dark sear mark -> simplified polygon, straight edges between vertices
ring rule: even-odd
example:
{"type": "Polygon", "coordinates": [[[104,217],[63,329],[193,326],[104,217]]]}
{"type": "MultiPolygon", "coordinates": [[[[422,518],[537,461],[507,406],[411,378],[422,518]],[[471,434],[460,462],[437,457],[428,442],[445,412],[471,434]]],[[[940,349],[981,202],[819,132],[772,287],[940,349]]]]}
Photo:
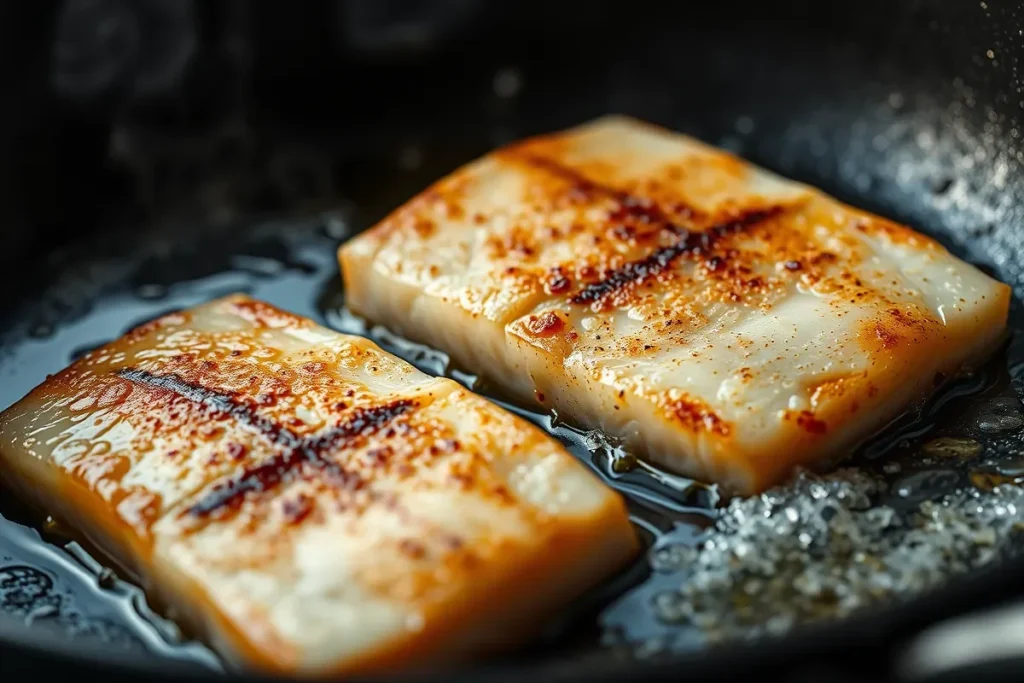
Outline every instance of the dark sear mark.
{"type": "Polygon", "coordinates": [[[360,440],[379,430],[414,407],[415,402],[404,399],[382,405],[355,409],[345,421],[323,434],[303,439],[290,432],[291,436],[299,441],[298,445],[257,466],[248,468],[240,475],[216,487],[201,500],[189,508],[189,512],[198,516],[208,515],[219,510],[238,507],[247,493],[268,490],[290,476],[298,468],[311,467],[326,474],[339,489],[356,490],[364,483],[358,473],[348,470],[327,456],[340,449],[353,447],[360,440]]]}
{"type": "MultiPolygon", "coordinates": [[[[583,198],[598,196],[610,198],[618,205],[608,219],[614,221],[629,221],[654,227],[663,234],[675,236],[676,240],[673,244],[656,249],[644,258],[629,262],[605,274],[599,281],[588,284],[568,298],[571,304],[599,304],[618,291],[639,285],[667,270],[675,260],[687,255],[704,256],[722,238],[741,231],[784,212],[787,207],[778,205],[748,211],[713,224],[700,231],[694,230],[699,222],[706,224],[710,221],[700,210],[680,203],[669,207],[674,215],[682,217],[694,225],[689,227],[674,222],[660,205],[651,199],[593,181],[581,172],[556,161],[537,154],[518,152],[513,157],[571,183],[573,194],[583,198]]],[[[725,264],[719,263],[716,271],[725,264]]]]}
{"type": "Polygon", "coordinates": [[[267,491],[291,476],[296,470],[311,468],[323,473],[339,488],[353,490],[361,487],[364,482],[358,473],[347,470],[328,456],[340,449],[353,447],[360,440],[380,430],[416,406],[415,401],[404,399],[381,405],[357,408],[340,424],[319,435],[303,438],[276,422],[257,413],[255,409],[231,395],[188,382],[176,375],[156,375],[142,370],[127,368],[118,371],[118,375],[135,383],[166,389],[221,416],[232,418],[262,435],[274,445],[285,449],[264,462],[247,467],[241,474],[216,486],[205,496],[186,511],[201,518],[222,510],[238,508],[248,493],[267,491]]]}
{"type": "MultiPolygon", "coordinates": [[[[659,205],[648,198],[635,195],[627,191],[596,182],[575,169],[540,155],[529,153],[515,153],[512,157],[572,184],[571,194],[581,199],[599,196],[614,200],[618,205],[610,220],[624,220],[631,219],[648,224],[669,224],[669,219],[659,205]]],[[[693,207],[681,204],[672,207],[674,213],[691,218],[699,217],[702,213],[693,207]]]]}
{"type": "Polygon", "coordinates": [[[301,438],[275,421],[260,415],[251,407],[241,402],[231,395],[188,382],[176,374],[156,375],[146,371],[133,368],[122,368],[116,373],[121,377],[137,384],[163,388],[204,407],[208,411],[225,418],[231,418],[261,434],[275,445],[294,448],[302,442],[301,438]]]}
{"type": "MultiPolygon", "coordinates": [[[[673,225],[669,228],[680,237],[675,243],[655,250],[644,258],[629,262],[605,274],[601,280],[587,285],[568,299],[572,304],[592,304],[599,303],[620,290],[642,284],[667,270],[678,259],[687,255],[699,256],[712,248],[716,242],[729,235],[736,233],[781,213],[785,207],[777,206],[756,210],[715,225],[701,232],[692,232],[682,227],[673,225]]],[[[717,263],[715,270],[721,269],[722,263],[717,263]]]]}

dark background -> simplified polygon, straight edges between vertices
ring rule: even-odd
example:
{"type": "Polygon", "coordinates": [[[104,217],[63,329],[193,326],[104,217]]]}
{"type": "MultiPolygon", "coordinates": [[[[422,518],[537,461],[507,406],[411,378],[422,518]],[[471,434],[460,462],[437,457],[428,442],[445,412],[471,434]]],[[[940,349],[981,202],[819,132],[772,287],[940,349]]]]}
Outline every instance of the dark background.
{"type": "MultiPolygon", "coordinates": [[[[140,223],[171,211],[191,212],[206,218],[252,211],[283,211],[365,195],[358,166],[384,156],[394,159],[413,143],[434,174],[442,157],[452,165],[510,138],[562,126],[608,111],[632,113],[720,143],[731,135],[751,159],[847,195],[886,181],[883,159],[869,158],[881,126],[901,117],[910,127],[893,145],[916,146],[914,127],[930,117],[959,148],[943,153],[1005,152],[1015,181],[1020,137],[1009,136],[1021,119],[1019,14],[1016,2],[935,1],[789,2],[524,1],[442,0],[268,0],[256,3],[234,0],[44,0],[0,6],[5,94],[2,146],[2,217],[18,239],[55,238],[112,220],[140,223]],[[510,98],[495,94],[495,78],[504,68],[520,86],[510,98]],[[738,116],[755,125],[745,136],[735,128],[738,116]],[[854,155],[858,173],[841,168],[854,155]]],[[[950,162],[947,175],[934,174],[932,190],[950,190],[956,168],[950,162]]],[[[984,174],[972,169],[970,193],[985,194],[984,174]]],[[[410,187],[432,178],[426,173],[409,179],[410,187]]]]}

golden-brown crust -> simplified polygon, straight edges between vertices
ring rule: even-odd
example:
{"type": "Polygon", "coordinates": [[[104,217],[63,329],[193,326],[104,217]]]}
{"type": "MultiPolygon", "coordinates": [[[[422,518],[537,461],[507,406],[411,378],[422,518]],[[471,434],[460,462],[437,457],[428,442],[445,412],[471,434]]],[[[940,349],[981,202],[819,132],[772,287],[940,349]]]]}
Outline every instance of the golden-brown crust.
{"type": "Polygon", "coordinates": [[[917,248],[942,249],[941,245],[930,237],[904,226],[876,215],[869,214],[855,208],[844,205],[844,208],[857,218],[853,226],[857,231],[867,235],[876,236],[884,236],[889,243],[917,248]]]}
{"type": "Polygon", "coordinates": [[[245,297],[237,297],[226,300],[232,311],[258,328],[269,328],[273,329],[290,327],[298,329],[309,328],[313,326],[312,321],[261,301],[245,297]]]}
{"type": "MultiPolygon", "coordinates": [[[[147,582],[230,660],[279,672],[396,668],[433,657],[432,647],[458,654],[461,631],[480,620],[480,600],[511,617],[521,612],[533,618],[540,606],[514,570],[540,575],[555,557],[594,579],[616,567],[594,568],[580,559],[591,547],[616,564],[636,549],[622,501],[606,491],[550,436],[446,380],[431,378],[365,340],[335,334],[262,302],[230,297],[144,325],[87,355],[48,381],[0,417],[3,471],[19,481],[36,483],[44,509],[70,521],[147,582]],[[288,632],[295,620],[324,608],[297,600],[292,584],[341,606],[340,630],[354,610],[368,610],[384,625],[397,614],[421,622],[420,631],[402,626],[369,638],[366,647],[338,657],[329,643],[288,632]],[[349,550],[322,549],[316,539],[326,535],[349,550]],[[450,506],[464,506],[465,516],[452,517],[450,506]],[[508,591],[520,591],[520,602],[508,602],[508,591]],[[577,508],[571,492],[583,496],[577,508]],[[237,586],[257,586],[252,594],[237,586]]],[[[560,590],[544,602],[559,602],[566,587],[561,577],[553,577],[560,590]]]]}
{"type": "Polygon", "coordinates": [[[902,353],[912,353],[914,346],[934,343],[935,337],[943,335],[941,322],[930,313],[915,305],[906,305],[902,308],[894,305],[881,311],[862,324],[859,337],[863,347],[874,354],[890,354],[898,350],[902,353]]]}
{"type": "MultiPolygon", "coordinates": [[[[674,265],[679,259],[694,260],[702,267],[695,277],[713,284],[714,295],[720,300],[765,302],[782,281],[817,277],[831,255],[820,257],[822,250],[813,245],[799,201],[787,204],[769,203],[755,197],[745,203],[727,202],[718,213],[709,214],[653,188],[650,182],[632,187],[628,183],[615,185],[589,165],[573,166],[558,159],[559,144],[552,142],[539,147],[533,142],[496,151],[493,164],[514,166],[521,177],[525,205],[514,212],[474,213],[474,223],[483,224],[498,219],[509,221],[507,230],[484,233],[481,256],[497,264],[496,270],[511,288],[562,297],[573,304],[591,306],[596,310],[622,309],[636,304],[645,285],[684,277],[674,265]],[[545,255],[559,242],[567,243],[570,258],[553,261],[545,255]],[[775,272],[761,273],[767,257],[780,266],[775,272]],[[741,243],[757,240],[756,249],[741,243]]],[[[420,214],[432,215],[439,198],[450,192],[459,196],[473,183],[474,167],[469,166],[402,207],[371,231],[370,238],[382,241],[420,214]]],[[[738,161],[709,158],[698,163],[722,165],[726,173],[739,174],[738,161]]],[[[679,162],[665,173],[677,175],[685,164],[679,162]]],[[[427,277],[436,276],[437,265],[425,273],[427,277]]]]}
{"type": "MultiPolygon", "coordinates": [[[[356,661],[345,663],[344,672],[351,674],[381,674],[395,671],[408,661],[424,661],[443,665],[468,654],[479,656],[507,650],[539,626],[539,618],[528,613],[511,615],[501,629],[495,629],[488,616],[506,605],[510,597],[525,605],[539,593],[547,593],[551,584],[550,565],[546,562],[534,560],[508,568],[508,574],[515,576],[515,583],[495,581],[493,576],[481,575],[481,570],[503,557],[523,557],[522,549],[512,543],[493,543],[476,550],[456,550],[445,563],[444,568],[434,573],[410,577],[407,584],[381,586],[383,590],[419,596],[424,621],[439,624],[440,628],[417,633],[405,641],[366,653],[356,661]],[[444,600],[446,587],[461,585],[465,582],[487,586],[470,602],[463,601],[452,604],[444,600]],[[480,642],[453,646],[452,633],[484,634],[480,642]]],[[[541,552],[531,553],[535,558],[560,556],[571,557],[590,541],[590,531],[584,523],[564,525],[545,534],[541,552]]],[[[626,529],[615,508],[611,507],[598,514],[606,523],[607,538],[632,536],[632,531],[626,529]]],[[[377,582],[383,584],[388,578],[377,576],[377,582]]],[[[636,552],[635,546],[626,555],[636,552]]]]}
{"type": "MultiPolygon", "coordinates": [[[[474,361],[519,394],[640,443],[653,454],[674,453],[688,471],[717,476],[735,459],[741,488],[758,479],[746,466],[776,477],[782,471],[760,451],[775,443],[780,461],[795,460],[794,451],[824,452],[835,443],[844,448],[858,424],[865,433],[875,428],[881,410],[890,417],[903,384],[912,385],[935,364],[961,365],[975,343],[1005,325],[1006,290],[915,231],[844,204],[812,188],[777,177],[730,154],[650,124],[612,116],[577,128],[512,143],[454,173],[470,220],[439,224],[428,239],[376,227],[342,250],[352,254],[371,241],[379,251],[368,262],[381,289],[397,279],[434,312],[479,315],[478,301],[499,301],[487,315],[498,329],[474,361]],[[393,275],[396,262],[402,264],[402,278],[393,275]]],[[[371,318],[415,329],[418,340],[457,354],[458,332],[436,334],[381,298],[371,318]]],[[[356,306],[375,297],[365,290],[352,297],[356,306]]]]}
{"type": "Polygon", "coordinates": [[[461,169],[455,173],[434,183],[428,188],[397,208],[378,224],[376,231],[378,237],[383,239],[396,232],[409,229],[420,238],[427,239],[434,235],[437,221],[452,219],[457,220],[465,217],[464,198],[472,183],[471,177],[466,169],[461,169]]]}
{"type": "Polygon", "coordinates": [[[732,431],[732,426],[717,413],[706,403],[694,397],[685,395],[677,398],[666,400],[664,407],[668,417],[693,434],[708,433],[714,434],[720,437],[728,437],[732,431]]]}

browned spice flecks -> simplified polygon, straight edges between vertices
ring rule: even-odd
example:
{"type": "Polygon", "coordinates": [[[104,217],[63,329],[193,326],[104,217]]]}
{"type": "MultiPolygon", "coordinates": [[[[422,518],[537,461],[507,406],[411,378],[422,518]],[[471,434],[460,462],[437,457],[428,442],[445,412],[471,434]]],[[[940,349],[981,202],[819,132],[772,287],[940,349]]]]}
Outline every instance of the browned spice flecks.
{"type": "MultiPolygon", "coordinates": [[[[680,237],[675,243],[655,250],[644,258],[629,262],[609,272],[599,281],[589,284],[571,297],[570,302],[574,304],[598,304],[620,290],[642,284],[667,270],[678,259],[686,255],[698,256],[709,251],[718,240],[775,216],[783,211],[783,207],[776,206],[749,212],[743,215],[715,225],[704,231],[692,232],[678,226],[669,226],[680,237]]],[[[723,266],[720,261],[715,266],[715,271],[723,266]]]]}
{"type": "Polygon", "coordinates": [[[208,515],[221,509],[238,507],[247,493],[264,491],[275,486],[301,467],[312,467],[328,475],[330,479],[338,488],[357,489],[364,484],[358,473],[346,469],[340,464],[329,458],[330,454],[338,450],[355,445],[356,440],[378,431],[414,406],[413,401],[403,399],[382,405],[356,409],[343,423],[321,435],[305,439],[299,439],[299,445],[283,453],[277,454],[268,461],[257,466],[248,468],[240,475],[216,487],[205,497],[191,507],[189,511],[198,516],[208,515]]]}
{"type": "Polygon", "coordinates": [[[572,286],[571,280],[565,276],[561,268],[556,268],[551,271],[548,278],[545,283],[545,290],[550,294],[561,294],[570,290],[572,286]]]}
{"type": "Polygon", "coordinates": [[[825,434],[828,429],[827,423],[815,417],[813,413],[805,410],[798,414],[796,419],[797,425],[806,431],[813,434],[825,434]]]}
{"type": "MultiPolygon", "coordinates": [[[[516,150],[511,157],[569,183],[571,187],[570,194],[580,201],[587,201],[596,197],[604,197],[612,200],[617,204],[617,208],[609,218],[613,221],[633,220],[646,224],[659,224],[667,222],[667,217],[658,204],[646,197],[635,195],[625,190],[597,182],[578,170],[543,155],[516,150]]],[[[675,213],[691,217],[699,216],[700,212],[693,207],[680,205],[673,207],[675,213]]]]}
{"type": "Polygon", "coordinates": [[[709,432],[725,437],[731,433],[731,426],[725,421],[708,405],[693,397],[684,397],[675,401],[669,406],[670,414],[690,430],[696,433],[709,432]]]}
{"type": "Polygon", "coordinates": [[[224,418],[231,418],[257,432],[276,445],[287,447],[297,447],[301,441],[299,437],[271,419],[262,416],[252,407],[243,403],[231,395],[188,382],[176,374],[155,375],[147,371],[133,368],[123,368],[116,373],[121,377],[137,384],[163,388],[201,406],[214,415],[224,418]]]}
{"type": "Polygon", "coordinates": [[[565,321],[556,313],[552,311],[548,311],[538,316],[531,316],[527,322],[528,331],[533,335],[539,337],[549,337],[559,333],[565,328],[565,321]]]}
{"type": "Polygon", "coordinates": [[[311,467],[328,475],[331,481],[340,488],[359,488],[363,482],[358,473],[347,470],[339,463],[330,458],[331,454],[341,449],[354,446],[357,440],[377,432],[414,407],[416,402],[406,399],[398,400],[382,405],[357,408],[340,424],[319,435],[303,438],[273,420],[260,415],[254,409],[234,396],[188,382],[175,375],[156,375],[140,369],[121,369],[118,375],[136,383],[163,388],[204,407],[222,417],[229,417],[255,430],[275,446],[285,448],[265,461],[248,467],[239,475],[214,487],[207,495],[189,508],[188,512],[197,516],[207,516],[220,510],[237,508],[248,493],[265,491],[277,485],[302,468],[311,467]]]}

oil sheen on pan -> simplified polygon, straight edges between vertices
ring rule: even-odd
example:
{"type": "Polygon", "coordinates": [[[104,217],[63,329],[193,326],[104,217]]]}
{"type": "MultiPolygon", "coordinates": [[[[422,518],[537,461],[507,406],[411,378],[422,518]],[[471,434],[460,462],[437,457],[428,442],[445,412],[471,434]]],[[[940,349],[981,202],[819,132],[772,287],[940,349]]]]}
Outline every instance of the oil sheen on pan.
{"type": "Polygon", "coordinates": [[[936,390],[945,380],[984,361],[1005,336],[1011,290],[913,230],[839,202],[810,187],[777,176],[691,138],[623,117],[609,116],[564,132],[513,143],[453,172],[339,249],[349,309],[410,339],[441,349],[463,367],[478,371],[519,398],[549,408],[579,427],[600,429],[653,462],[678,473],[719,484],[732,493],[755,493],[780,482],[797,467],[831,462],[936,390]]]}
{"type": "Polygon", "coordinates": [[[380,671],[445,663],[513,643],[540,619],[633,560],[639,545],[622,500],[551,436],[447,379],[428,376],[365,339],[333,332],[259,301],[237,294],[156,319],[93,351],[44,382],[0,416],[0,473],[18,493],[79,531],[142,580],[152,598],[170,607],[230,663],[255,669],[306,675],[380,671]]]}

